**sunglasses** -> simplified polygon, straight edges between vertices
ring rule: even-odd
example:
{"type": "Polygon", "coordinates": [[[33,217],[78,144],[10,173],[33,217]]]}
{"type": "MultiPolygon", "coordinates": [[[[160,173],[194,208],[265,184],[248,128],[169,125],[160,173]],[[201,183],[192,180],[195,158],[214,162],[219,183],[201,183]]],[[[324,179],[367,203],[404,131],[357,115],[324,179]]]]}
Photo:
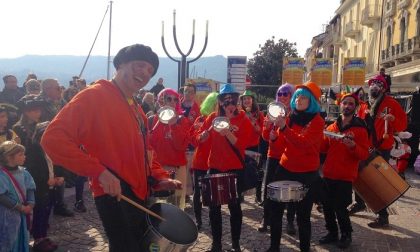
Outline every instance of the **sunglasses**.
{"type": "Polygon", "coordinates": [[[374,80],[373,82],[372,80],[371,86],[374,85],[378,86],[379,87],[381,88],[385,85],[380,81],[374,80]]]}
{"type": "Polygon", "coordinates": [[[281,97],[282,96],[286,97],[290,94],[286,92],[280,92],[276,94],[278,95],[276,96],[281,97]]]}
{"type": "Polygon", "coordinates": [[[176,97],[166,96],[165,99],[166,102],[173,102],[178,103],[179,101],[180,100],[176,97]]]}

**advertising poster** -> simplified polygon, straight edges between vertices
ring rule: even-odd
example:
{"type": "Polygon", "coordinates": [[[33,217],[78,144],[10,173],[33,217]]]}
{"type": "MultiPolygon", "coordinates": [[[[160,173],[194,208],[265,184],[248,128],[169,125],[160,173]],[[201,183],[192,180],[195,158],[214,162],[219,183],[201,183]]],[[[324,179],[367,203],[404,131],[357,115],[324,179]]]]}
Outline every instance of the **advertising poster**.
{"type": "Polygon", "coordinates": [[[290,58],[285,57],[283,60],[282,81],[282,83],[288,83],[297,85],[298,84],[302,84],[303,82],[304,70],[304,59],[302,58],[290,58]]]}
{"type": "Polygon", "coordinates": [[[245,89],[246,84],[247,66],[246,67],[247,61],[247,57],[245,56],[228,56],[227,61],[227,83],[230,83],[235,86],[236,91],[240,93],[242,93],[245,89]]]}
{"type": "Polygon", "coordinates": [[[359,86],[363,86],[365,82],[365,77],[366,59],[365,57],[362,57],[358,58],[344,58],[343,73],[342,85],[359,86]]]}
{"type": "Polygon", "coordinates": [[[318,86],[330,86],[332,82],[332,59],[322,59],[318,58],[313,61],[313,65],[311,68],[311,81],[315,82],[318,86]]]}
{"type": "Polygon", "coordinates": [[[192,84],[196,86],[196,102],[200,105],[202,101],[206,98],[208,94],[214,91],[218,91],[218,83],[210,79],[199,78],[197,79],[187,79],[186,82],[192,84]]]}

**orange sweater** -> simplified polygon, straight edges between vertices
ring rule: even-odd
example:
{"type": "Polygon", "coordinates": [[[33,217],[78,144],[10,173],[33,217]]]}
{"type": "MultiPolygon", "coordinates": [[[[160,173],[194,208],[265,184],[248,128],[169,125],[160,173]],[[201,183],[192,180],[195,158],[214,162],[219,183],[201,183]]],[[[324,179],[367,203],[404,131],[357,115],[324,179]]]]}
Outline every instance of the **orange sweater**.
{"type": "MultiPolygon", "coordinates": [[[[193,157],[191,170],[204,170],[204,171],[208,170],[208,158],[210,153],[210,149],[211,145],[210,144],[202,143],[198,140],[200,135],[202,131],[201,132],[200,128],[196,129],[195,130],[193,125],[190,130],[190,134],[192,137],[192,142],[195,147],[194,155],[193,157]]],[[[206,119],[208,117],[202,115],[202,116],[198,117],[195,122],[194,124],[199,123],[203,123],[206,119]]]]}
{"type": "Polygon", "coordinates": [[[285,150],[281,156],[280,163],[284,168],[292,172],[305,172],[316,171],[320,164],[319,156],[320,152],[320,147],[323,137],[324,120],[318,113],[310,122],[303,127],[297,124],[293,124],[291,128],[288,125],[283,131],[279,130],[279,134],[284,136],[285,142],[285,150]]]}
{"type": "MultiPolygon", "coordinates": [[[[242,164],[230,145],[227,139],[214,130],[211,130],[209,138],[203,143],[210,145],[210,152],[208,160],[208,164],[209,168],[214,168],[222,172],[226,172],[230,170],[239,169],[243,169],[242,164]]],[[[239,114],[230,119],[230,125],[233,130],[232,132],[237,138],[235,145],[243,159],[244,157],[245,149],[250,146],[250,141],[249,137],[253,130],[253,127],[250,121],[243,111],[239,111],[239,114]]],[[[216,116],[216,113],[212,113],[206,120],[200,130],[207,130],[212,124],[213,120],[216,116]]]]}
{"type": "MultiPolygon", "coordinates": [[[[136,195],[141,199],[145,199],[147,195],[147,173],[145,158],[145,144],[142,136],[139,132],[138,125],[133,112],[117,87],[107,80],[100,80],[95,84],[77,94],[59,113],[49,125],[41,141],[41,145],[55,164],[63,166],[81,176],[87,176],[91,178],[91,188],[95,197],[105,194],[99,184],[98,177],[105,169],[104,164],[129,184],[136,195]],[[87,153],[81,150],[82,145],[87,153]]],[[[151,175],[158,179],[167,178],[168,175],[155,160],[152,160],[151,175]]],[[[146,117],[140,108],[138,109],[146,126],[146,117]]]]}
{"type": "MultiPolygon", "coordinates": [[[[258,146],[260,141],[260,139],[262,132],[264,120],[264,116],[263,112],[259,111],[258,114],[255,115],[255,118],[249,120],[254,124],[254,125],[258,125],[260,129],[259,130],[255,129],[255,126],[252,128],[254,129],[252,133],[249,137],[250,137],[250,147],[258,146]]],[[[250,114],[246,115],[249,116],[249,115],[250,114]]],[[[252,116],[254,116],[253,114],[252,116]]]]}
{"type": "Polygon", "coordinates": [[[353,121],[347,126],[340,130],[339,124],[341,120],[335,122],[328,126],[326,130],[336,133],[339,133],[347,135],[352,135],[356,145],[355,147],[351,149],[344,145],[341,140],[324,136],[323,143],[320,151],[327,153],[327,155],[323,167],[323,177],[336,180],[342,180],[352,182],[357,178],[359,161],[367,159],[369,155],[368,151],[370,144],[368,137],[367,129],[363,126],[363,122],[358,122],[359,118],[353,118],[353,121]]]}
{"type": "Polygon", "coordinates": [[[190,123],[188,119],[183,116],[181,116],[177,123],[173,125],[169,125],[158,122],[158,118],[155,114],[153,125],[157,125],[150,133],[150,141],[151,145],[157,154],[157,158],[158,162],[162,165],[175,166],[184,166],[187,162],[185,152],[190,140],[188,131],[190,127],[190,123]]]}
{"type": "Polygon", "coordinates": [[[262,135],[263,139],[269,143],[269,146],[267,156],[271,158],[280,159],[281,156],[284,151],[285,147],[285,144],[284,135],[279,135],[274,141],[270,140],[270,133],[273,128],[273,124],[269,124],[268,126],[264,126],[263,129],[262,135]]]}

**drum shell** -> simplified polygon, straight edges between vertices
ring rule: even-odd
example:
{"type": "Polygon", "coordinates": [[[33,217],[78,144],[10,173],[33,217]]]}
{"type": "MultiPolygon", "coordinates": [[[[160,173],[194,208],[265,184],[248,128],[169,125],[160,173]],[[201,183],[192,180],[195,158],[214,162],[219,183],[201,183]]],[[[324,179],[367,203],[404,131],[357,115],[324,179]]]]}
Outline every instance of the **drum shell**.
{"type": "Polygon", "coordinates": [[[305,196],[307,191],[301,183],[296,181],[277,181],[270,183],[267,187],[267,197],[272,200],[278,202],[297,202],[302,200],[305,196]]]}
{"type": "Polygon", "coordinates": [[[395,171],[381,156],[375,156],[368,164],[368,165],[360,170],[357,178],[353,184],[354,189],[372,210],[373,212],[377,213],[390,205],[405,193],[410,187],[395,171]]]}
{"type": "MultiPolygon", "coordinates": [[[[183,232],[188,227],[195,237],[194,241],[183,244],[178,243],[171,241],[167,238],[162,235],[156,227],[152,225],[151,216],[147,214],[146,217],[148,228],[145,233],[141,245],[141,251],[148,251],[171,252],[182,252],[186,251],[193,244],[194,244],[198,236],[198,231],[194,222],[188,215],[181,210],[174,206],[170,204],[162,203],[156,203],[167,207],[172,208],[172,210],[184,215],[189,218],[182,218],[189,221],[183,223],[182,227],[177,226],[176,228],[183,232]]],[[[170,221],[174,218],[166,218],[165,222],[166,221],[170,221]]],[[[168,216],[160,215],[164,218],[168,216]]],[[[151,210],[153,211],[153,205],[151,210]]],[[[160,212],[156,214],[161,214],[160,212]]]]}
{"type": "Polygon", "coordinates": [[[237,179],[236,174],[230,173],[220,173],[218,174],[211,174],[200,178],[200,182],[202,198],[202,202],[204,206],[218,206],[227,204],[235,202],[238,200],[237,183],[237,179]]]}
{"type": "Polygon", "coordinates": [[[191,167],[192,165],[192,161],[194,153],[194,151],[186,151],[186,155],[187,165],[186,163],[187,175],[186,191],[186,195],[193,195],[193,180],[191,167]]]}

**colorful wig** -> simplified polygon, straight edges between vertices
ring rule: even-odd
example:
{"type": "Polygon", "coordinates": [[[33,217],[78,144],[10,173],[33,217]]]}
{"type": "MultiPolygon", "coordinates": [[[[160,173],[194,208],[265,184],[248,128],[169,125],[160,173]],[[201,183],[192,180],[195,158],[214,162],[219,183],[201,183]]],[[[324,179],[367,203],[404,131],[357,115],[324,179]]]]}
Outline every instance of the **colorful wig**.
{"type": "Polygon", "coordinates": [[[205,116],[207,116],[216,110],[216,106],[218,99],[218,94],[217,92],[213,92],[209,94],[208,94],[204,101],[201,103],[200,108],[200,113],[205,116]]]}
{"type": "Polygon", "coordinates": [[[320,106],[318,102],[309,90],[304,88],[298,88],[294,93],[291,99],[291,109],[296,111],[296,99],[297,97],[302,95],[309,98],[309,105],[305,112],[310,113],[319,113],[321,110],[320,106]]]}
{"type": "Polygon", "coordinates": [[[276,102],[279,102],[278,93],[290,93],[290,94],[292,97],[295,91],[295,89],[294,85],[287,83],[285,83],[281,85],[278,89],[276,93],[276,98],[275,96],[276,102]]]}

